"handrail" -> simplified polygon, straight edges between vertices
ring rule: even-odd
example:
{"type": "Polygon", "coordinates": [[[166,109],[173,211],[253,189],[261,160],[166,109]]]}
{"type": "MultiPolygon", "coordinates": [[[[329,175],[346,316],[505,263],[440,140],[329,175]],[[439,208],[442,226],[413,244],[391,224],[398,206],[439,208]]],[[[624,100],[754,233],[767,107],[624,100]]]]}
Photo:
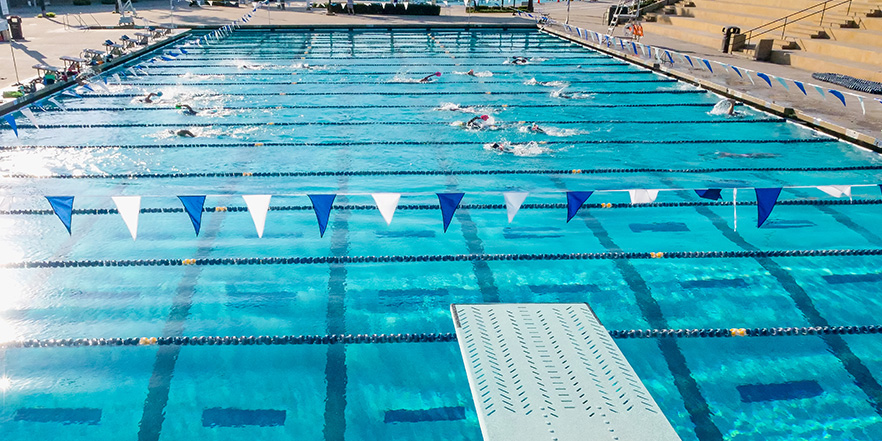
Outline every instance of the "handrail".
{"type": "Polygon", "coordinates": [[[834,8],[843,4],[848,3],[848,8],[845,14],[849,14],[851,6],[853,0],[840,0],[834,5],[828,7],[827,5],[838,0],[827,0],[780,18],[744,32],[743,34],[747,34],[746,43],[749,44],[750,40],[754,37],[762,35],[778,29],[782,29],[782,33],[781,37],[783,40],[786,30],[786,26],[817,14],[822,14],[818,24],[823,25],[823,20],[826,10],[834,8]],[[792,17],[818,7],[823,7],[820,11],[816,11],[797,19],[788,21],[792,17]],[[775,27],[767,29],[756,34],[754,32],[761,29],[778,22],[782,21],[783,19],[784,23],[775,27]]]}

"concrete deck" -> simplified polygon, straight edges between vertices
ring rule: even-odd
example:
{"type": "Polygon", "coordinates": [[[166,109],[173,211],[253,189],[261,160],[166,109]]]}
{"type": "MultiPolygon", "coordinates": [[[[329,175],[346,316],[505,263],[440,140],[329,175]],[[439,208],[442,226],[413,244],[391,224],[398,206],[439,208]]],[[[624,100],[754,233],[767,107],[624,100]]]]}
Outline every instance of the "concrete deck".
{"type": "MultiPolygon", "coordinates": [[[[83,30],[66,26],[65,22],[79,24],[75,14],[86,24],[112,27],[118,23],[118,15],[112,13],[113,5],[94,4],[90,6],[51,6],[46,9],[59,15],[53,19],[36,18],[39,8],[13,8],[12,13],[22,16],[25,41],[11,43],[19,78],[23,81],[34,76],[32,65],[39,63],[59,65],[58,57],[64,55],[78,55],[83,48],[100,49],[103,41],[136,32],[131,29],[97,29],[83,30]]],[[[850,104],[846,109],[834,98],[823,100],[815,96],[805,97],[796,90],[786,91],[776,83],[774,88],[753,85],[732,75],[711,75],[701,69],[683,69],[679,62],[673,70],[682,70],[683,74],[703,79],[782,107],[798,109],[821,122],[827,121],[875,138],[882,138],[882,103],[875,100],[882,97],[864,94],[867,114],[863,115],[859,106],[850,104]]],[[[289,2],[286,11],[273,7],[259,11],[248,25],[385,25],[523,24],[525,20],[506,14],[466,14],[460,2],[451,2],[438,17],[412,16],[374,16],[326,15],[322,9],[306,10],[306,2],[289,2]]],[[[228,24],[251,10],[246,5],[238,8],[222,7],[191,8],[181,1],[172,15],[165,0],[143,0],[135,4],[140,19],[136,20],[136,25],[163,25],[174,24],[181,27],[228,24]]],[[[748,60],[729,54],[715,52],[705,47],[659,36],[647,35],[642,41],[647,44],[755,70],[782,77],[820,84],[805,71],[787,66],[748,60]]],[[[591,2],[573,2],[570,6],[569,21],[572,25],[604,33],[606,29],[601,16],[617,0],[599,0],[591,2]]],[[[537,12],[544,13],[557,20],[564,21],[567,15],[567,2],[545,2],[537,5],[537,12]]],[[[0,85],[9,86],[16,82],[16,70],[12,63],[1,63],[0,68],[0,85]]],[[[9,49],[0,44],[0,53],[9,49]]]]}

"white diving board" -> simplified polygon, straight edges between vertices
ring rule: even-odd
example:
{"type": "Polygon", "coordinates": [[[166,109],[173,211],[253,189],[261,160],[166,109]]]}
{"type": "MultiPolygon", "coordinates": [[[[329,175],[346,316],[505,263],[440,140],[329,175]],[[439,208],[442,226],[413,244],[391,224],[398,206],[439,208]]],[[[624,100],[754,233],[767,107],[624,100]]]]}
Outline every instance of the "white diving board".
{"type": "Polygon", "coordinates": [[[583,303],[557,304],[451,304],[457,334],[484,441],[668,441],[681,440],[589,306],[583,303]]]}

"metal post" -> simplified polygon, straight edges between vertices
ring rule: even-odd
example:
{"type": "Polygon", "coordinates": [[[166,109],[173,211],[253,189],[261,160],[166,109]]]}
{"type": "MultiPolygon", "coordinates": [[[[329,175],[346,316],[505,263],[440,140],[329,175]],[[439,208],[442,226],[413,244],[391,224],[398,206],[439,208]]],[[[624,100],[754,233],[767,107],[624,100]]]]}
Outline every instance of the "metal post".
{"type": "Polygon", "coordinates": [[[824,2],[822,12],[821,10],[821,15],[819,23],[819,26],[822,26],[827,4],[827,2],[824,2]]]}
{"type": "Polygon", "coordinates": [[[852,0],[850,0],[848,1],[847,14],[850,14],[850,8],[852,4],[852,0]]]}
{"type": "Polygon", "coordinates": [[[785,16],[784,23],[784,24],[782,28],[782,34],[781,38],[784,39],[784,37],[786,30],[787,20],[788,20],[785,16]]]}
{"type": "Polygon", "coordinates": [[[16,63],[14,51],[11,39],[10,40],[10,49],[11,51],[13,64],[16,77],[16,84],[21,84],[19,76],[17,69],[17,65],[16,63]]]}
{"type": "Polygon", "coordinates": [[[565,24],[568,24],[569,22],[570,8],[571,0],[567,0],[567,15],[566,19],[565,24]]]}

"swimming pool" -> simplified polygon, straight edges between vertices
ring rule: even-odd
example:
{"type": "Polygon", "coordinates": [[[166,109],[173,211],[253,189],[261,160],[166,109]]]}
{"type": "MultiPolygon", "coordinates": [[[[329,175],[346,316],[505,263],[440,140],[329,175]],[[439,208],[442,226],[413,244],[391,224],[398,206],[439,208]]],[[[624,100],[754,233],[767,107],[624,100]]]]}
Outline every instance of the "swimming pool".
{"type": "MultiPolygon", "coordinates": [[[[737,251],[879,249],[882,238],[875,230],[879,187],[852,187],[853,205],[810,187],[824,185],[876,185],[882,164],[877,155],[741,105],[735,118],[710,113],[720,97],[534,30],[477,29],[241,30],[212,46],[184,46],[186,39],[160,50],[172,61],[149,63],[146,58],[107,73],[106,92],[98,83],[36,113],[37,130],[19,118],[19,137],[4,129],[2,135],[2,281],[0,340],[141,337],[453,333],[448,304],[475,302],[588,302],[608,329],[735,328],[877,324],[880,256],[726,257],[737,251]],[[137,241],[132,240],[110,197],[143,196],[137,241]],[[258,238],[241,195],[273,195],[263,238],[258,238]],[[764,227],[757,228],[753,188],[786,187],[764,227]],[[75,196],[71,236],[51,212],[44,196],[75,196]],[[337,194],[326,233],[321,237],[308,195],[337,194]],[[402,192],[400,206],[389,226],[375,208],[371,193],[402,192]],[[198,237],[177,195],[207,195],[198,237]],[[465,196],[445,234],[436,193],[460,193],[465,196]],[[571,221],[566,223],[566,191],[596,191],[571,221]],[[513,191],[530,192],[523,207],[509,225],[502,194],[513,191]],[[687,258],[615,258],[614,253],[680,252],[715,252],[687,258]],[[739,188],[737,208],[700,199],[693,189],[720,188],[726,203],[739,188]],[[628,189],[661,189],[655,204],[630,205],[628,189]],[[481,114],[492,116],[496,127],[467,131],[461,124],[481,114]],[[461,259],[457,255],[529,255],[519,260],[461,259]],[[375,256],[442,256],[429,260],[379,259],[375,256]],[[185,116],[176,103],[192,104],[199,114],[185,116]],[[156,103],[138,101],[156,90],[164,93],[156,103]],[[426,85],[417,81],[437,71],[442,74],[426,85]],[[513,65],[512,56],[525,56],[530,63],[513,65]],[[184,128],[196,138],[176,136],[184,128]]],[[[478,440],[481,434],[456,342],[406,343],[5,348],[0,353],[4,381],[0,425],[6,439],[348,439],[478,440]]],[[[882,439],[879,335],[864,334],[744,338],[620,339],[616,341],[683,440],[882,439]]]]}

